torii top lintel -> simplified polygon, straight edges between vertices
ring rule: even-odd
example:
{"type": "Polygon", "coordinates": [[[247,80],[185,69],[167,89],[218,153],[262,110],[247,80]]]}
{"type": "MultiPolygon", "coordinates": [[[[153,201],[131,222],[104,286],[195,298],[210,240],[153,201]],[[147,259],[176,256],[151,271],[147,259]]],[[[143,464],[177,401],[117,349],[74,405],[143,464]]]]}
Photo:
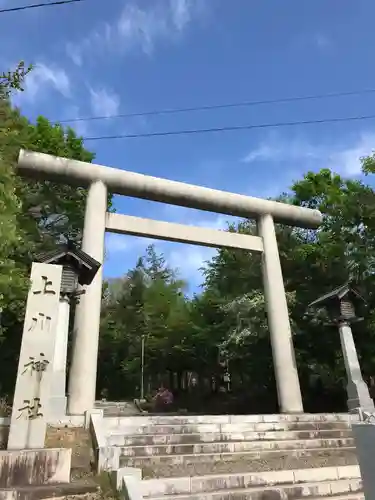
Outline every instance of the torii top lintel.
{"type": "Polygon", "coordinates": [[[322,215],[319,211],[264,199],[217,190],[145,175],[114,168],[28,151],[21,149],[18,161],[18,171],[23,176],[40,180],[51,180],[71,185],[86,187],[95,181],[101,181],[106,184],[110,192],[159,202],[248,218],[257,218],[261,215],[266,214],[272,215],[275,221],[293,226],[308,228],[317,228],[322,222],[322,215]]]}

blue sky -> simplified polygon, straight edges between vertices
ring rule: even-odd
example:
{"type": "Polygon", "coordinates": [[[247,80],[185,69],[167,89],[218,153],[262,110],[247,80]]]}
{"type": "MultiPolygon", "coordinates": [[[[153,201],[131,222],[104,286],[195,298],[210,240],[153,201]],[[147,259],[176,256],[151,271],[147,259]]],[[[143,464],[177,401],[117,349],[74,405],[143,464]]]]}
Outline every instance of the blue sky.
{"type": "MultiPolygon", "coordinates": [[[[225,103],[375,88],[375,67],[373,63],[373,20],[375,16],[375,3],[371,0],[285,0],[109,0],[87,0],[81,3],[0,15],[3,49],[0,57],[2,68],[8,69],[21,59],[36,64],[36,69],[28,76],[26,92],[16,99],[24,114],[33,119],[40,113],[53,120],[225,103]]],[[[143,173],[261,197],[277,195],[308,170],[328,167],[347,176],[358,176],[360,170],[359,157],[371,153],[375,143],[374,120],[199,135],[87,142],[86,146],[95,152],[98,163],[143,173]]],[[[74,128],[85,137],[118,134],[340,117],[374,113],[375,93],[360,96],[226,109],[204,112],[73,123],[74,128]]],[[[115,207],[121,213],[217,228],[224,227],[227,217],[116,196],[115,207]]],[[[198,269],[214,251],[186,245],[158,242],[156,246],[189,282],[191,291],[202,281],[198,269]]],[[[149,242],[134,237],[107,235],[105,274],[112,277],[126,273],[149,242]]],[[[0,8],[35,3],[30,0],[0,0],[0,8]]]]}

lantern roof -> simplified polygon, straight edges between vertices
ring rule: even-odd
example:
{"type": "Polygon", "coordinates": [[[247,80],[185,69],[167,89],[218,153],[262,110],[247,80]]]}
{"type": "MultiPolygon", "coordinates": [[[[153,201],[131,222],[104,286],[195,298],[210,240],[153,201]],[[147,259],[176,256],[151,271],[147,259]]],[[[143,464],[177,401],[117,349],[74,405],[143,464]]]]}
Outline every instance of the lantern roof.
{"type": "Polygon", "coordinates": [[[348,282],[323,295],[309,304],[307,308],[326,305],[333,301],[340,301],[346,298],[355,302],[359,302],[366,303],[365,299],[361,296],[357,290],[352,286],[350,280],[348,282]]]}
{"type": "Polygon", "coordinates": [[[101,264],[81,249],[71,241],[68,240],[68,242],[57,246],[54,250],[38,254],[35,258],[35,260],[42,263],[66,266],[73,266],[77,272],[79,285],[89,285],[100,268],[101,264]]]}

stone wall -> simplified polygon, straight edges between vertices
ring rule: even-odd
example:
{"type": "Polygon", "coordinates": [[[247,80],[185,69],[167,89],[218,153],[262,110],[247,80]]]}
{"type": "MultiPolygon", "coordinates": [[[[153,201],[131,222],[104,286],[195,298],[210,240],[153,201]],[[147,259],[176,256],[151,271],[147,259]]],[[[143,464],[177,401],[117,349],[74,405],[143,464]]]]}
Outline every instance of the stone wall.
{"type": "Polygon", "coordinates": [[[11,488],[32,485],[32,486],[43,485],[50,483],[68,483],[70,478],[71,460],[71,450],[67,449],[41,449],[37,450],[6,450],[0,451],[0,488],[11,488]]]}

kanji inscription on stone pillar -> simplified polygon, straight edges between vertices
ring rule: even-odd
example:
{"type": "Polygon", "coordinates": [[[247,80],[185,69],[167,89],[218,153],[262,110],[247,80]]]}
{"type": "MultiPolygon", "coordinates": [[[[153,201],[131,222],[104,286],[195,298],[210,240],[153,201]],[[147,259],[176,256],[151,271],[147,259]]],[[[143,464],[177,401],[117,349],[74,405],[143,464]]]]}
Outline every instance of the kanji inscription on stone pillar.
{"type": "Polygon", "coordinates": [[[43,448],[47,423],[45,409],[48,409],[48,403],[50,396],[50,387],[51,379],[50,372],[53,361],[57,327],[62,271],[62,266],[40,263],[33,263],[31,274],[31,283],[27,301],[24,325],[12,411],[11,423],[7,449],[24,449],[43,448]]]}

